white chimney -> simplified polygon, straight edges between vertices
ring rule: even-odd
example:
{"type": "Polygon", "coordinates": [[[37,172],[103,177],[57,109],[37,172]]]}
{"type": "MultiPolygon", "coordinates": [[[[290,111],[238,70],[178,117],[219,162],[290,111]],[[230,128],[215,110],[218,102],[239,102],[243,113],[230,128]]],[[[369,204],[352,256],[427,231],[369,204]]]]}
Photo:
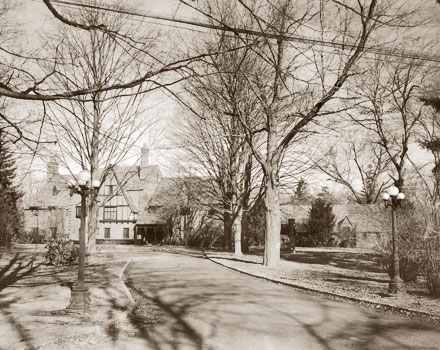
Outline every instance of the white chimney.
{"type": "Polygon", "coordinates": [[[140,166],[140,175],[139,175],[141,180],[146,179],[147,175],[147,171],[149,154],[149,150],[146,145],[145,143],[141,149],[140,166]]]}
{"type": "Polygon", "coordinates": [[[59,166],[56,157],[52,156],[47,164],[47,178],[50,178],[54,176],[54,175],[58,175],[58,170],[59,166]]]}
{"type": "Polygon", "coordinates": [[[141,168],[146,167],[148,166],[149,150],[146,146],[146,144],[145,143],[141,149],[141,153],[140,164],[141,168]]]}

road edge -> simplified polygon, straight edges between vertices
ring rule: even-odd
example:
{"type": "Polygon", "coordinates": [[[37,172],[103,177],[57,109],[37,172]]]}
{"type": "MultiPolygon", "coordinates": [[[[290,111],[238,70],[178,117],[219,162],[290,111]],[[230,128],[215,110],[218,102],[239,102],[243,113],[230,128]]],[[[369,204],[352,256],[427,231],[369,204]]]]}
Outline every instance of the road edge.
{"type": "Polygon", "coordinates": [[[125,271],[130,263],[132,262],[132,259],[131,258],[127,260],[127,261],[123,268],[121,270],[119,276],[119,278],[122,284],[123,288],[124,291],[129,301],[129,306],[131,306],[135,304],[135,301],[133,296],[126,284],[124,280],[124,275],[125,271]]]}
{"type": "Polygon", "coordinates": [[[294,283],[250,273],[240,269],[226,265],[218,261],[214,260],[215,258],[210,257],[203,247],[202,250],[206,258],[216,264],[248,276],[268,281],[274,283],[301,290],[310,293],[318,295],[324,295],[333,299],[349,301],[367,307],[372,308],[377,311],[390,311],[405,316],[417,316],[426,321],[427,319],[432,323],[439,325],[440,323],[440,315],[423,311],[403,307],[399,307],[394,305],[348,296],[341,294],[325,291],[299,285],[294,283]]]}

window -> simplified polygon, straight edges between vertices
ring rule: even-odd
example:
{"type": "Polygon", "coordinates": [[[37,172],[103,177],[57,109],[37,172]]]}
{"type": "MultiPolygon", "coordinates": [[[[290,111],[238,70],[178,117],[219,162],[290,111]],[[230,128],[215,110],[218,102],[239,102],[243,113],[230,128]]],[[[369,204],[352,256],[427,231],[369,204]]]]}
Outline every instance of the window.
{"type": "Polygon", "coordinates": [[[103,219],[106,220],[116,220],[117,218],[117,208],[115,207],[104,207],[104,212],[103,219]]]}
{"type": "Polygon", "coordinates": [[[112,195],[114,190],[114,187],[116,186],[112,185],[106,185],[104,190],[104,194],[107,196],[112,195]]]}
{"type": "Polygon", "coordinates": [[[53,239],[54,238],[56,237],[57,227],[51,227],[49,228],[50,234],[50,235],[53,239]]]}
{"type": "Polygon", "coordinates": [[[129,237],[129,228],[123,228],[123,237],[124,239],[128,239],[129,237]]]}
{"type": "MultiPolygon", "coordinates": [[[[81,206],[76,206],[76,218],[81,218],[81,206]]],[[[86,217],[87,215],[87,209],[86,211],[86,217]]]]}
{"type": "Polygon", "coordinates": [[[105,237],[103,238],[110,238],[110,228],[105,228],[105,237]]]}

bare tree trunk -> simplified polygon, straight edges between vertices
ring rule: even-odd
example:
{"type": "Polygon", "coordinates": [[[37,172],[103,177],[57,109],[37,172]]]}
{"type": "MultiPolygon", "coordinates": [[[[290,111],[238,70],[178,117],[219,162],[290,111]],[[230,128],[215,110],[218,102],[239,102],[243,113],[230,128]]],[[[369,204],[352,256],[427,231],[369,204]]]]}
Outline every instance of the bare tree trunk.
{"type": "Polygon", "coordinates": [[[223,219],[224,225],[223,249],[231,250],[231,246],[232,226],[232,222],[231,213],[227,211],[225,211],[223,215],[224,221],[223,219]]]}
{"type": "Polygon", "coordinates": [[[240,209],[239,210],[232,225],[232,229],[234,236],[234,255],[239,256],[243,255],[242,250],[241,244],[242,238],[242,219],[243,211],[244,210],[240,209]]]}
{"type": "Polygon", "coordinates": [[[247,209],[248,211],[248,206],[244,206],[243,210],[244,209],[241,222],[242,232],[241,236],[241,240],[242,252],[245,253],[249,253],[249,232],[248,227],[249,223],[247,209]]]}
{"type": "Polygon", "coordinates": [[[89,254],[95,254],[96,252],[96,233],[98,217],[98,212],[99,208],[97,202],[97,198],[94,194],[90,195],[90,196],[88,212],[89,217],[88,224],[88,235],[87,250],[89,254]]]}
{"type": "Polygon", "coordinates": [[[276,267],[280,261],[280,237],[281,223],[279,203],[279,184],[276,178],[276,174],[268,174],[265,179],[266,182],[265,187],[266,227],[265,238],[265,247],[263,265],[270,267],[276,267]]]}
{"type": "MultiPolygon", "coordinates": [[[[99,166],[99,161],[98,157],[99,151],[99,134],[101,115],[101,102],[99,102],[99,93],[97,93],[93,99],[94,114],[93,119],[93,131],[91,143],[91,157],[90,161],[91,171],[91,180],[97,179],[96,171],[98,170],[99,166]]],[[[98,205],[97,201],[98,197],[93,194],[90,195],[89,209],[88,234],[88,244],[87,246],[89,254],[96,254],[96,232],[98,217],[98,205]]]]}
{"type": "Polygon", "coordinates": [[[243,188],[244,195],[242,201],[242,210],[243,212],[241,218],[241,237],[242,253],[249,253],[249,232],[248,228],[249,222],[249,211],[250,207],[249,203],[252,184],[252,171],[253,157],[249,153],[245,168],[244,178],[243,183],[244,181],[244,190],[243,188]]]}

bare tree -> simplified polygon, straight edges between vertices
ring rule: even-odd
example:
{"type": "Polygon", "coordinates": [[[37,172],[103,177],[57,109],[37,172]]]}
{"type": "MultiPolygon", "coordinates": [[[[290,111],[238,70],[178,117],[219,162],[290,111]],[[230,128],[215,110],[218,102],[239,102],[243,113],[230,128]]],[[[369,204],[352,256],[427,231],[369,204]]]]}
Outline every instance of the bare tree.
{"type": "Polygon", "coordinates": [[[417,124],[421,118],[424,108],[419,99],[420,91],[418,87],[427,73],[426,68],[411,60],[398,62],[390,62],[382,58],[374,62],[360,80],[358,90],[365,102],[360,105],[359,110],[362,116],[352,118],[375,135],[372,141],[378,144],[384,152],[384,162],[389,162],[392,167],[390,176],[392,177],[395,186],[402,190],[404,185],[405,172],[410,142],[413,142],[417,124]]]}
{"type": "MultiPolygon", "coordinates": [[[[0,6],[0,53],[2,57],[0,64],[0,97],[7,101],[27,101],[26,108],[38,110],[35,114],[19,115],[0,113],[0,120],[8,125],[10,132],[14,137],[26,143],[30,149],[35,150],[42,141],[40,131],[45,128],[46,117],[42,111],[47,107],[40,102],[70,100],[89,101],[91,96],[99,100],[101,94],[105,94],[107,98],[124,94],[139,94],[160,89],[181,82],[183,76],[191,76],[191,63],[207,55],[188,56],[173,52],[165,52],[165,48],[172,41],[165,36],[151,37],[143,37],[136,32],[121,31],[118,23],[100,22],[107,17],[124,17],[127,23],[132,22],[133,11],[125,9],[118,1],[88,1],[75,4],[61,4],[57,1],[43,0],[44,4],[63,29],[59,32],[75,32],[77,36],[82,35],[104,40],[119,50],[129,50],[136,68],[132,72],[126,71],[124,75],[114,76],[112,80],[102,80],[97,86],[78,81],[67,84],[53,84],[53,80],[66,81],[70,78],[66,74],[66,61],[59,49],[58,43],[53,42],[61,37],[45,33],[46,41],[37,49],[25,49],[19,47],[17,38],[19,26],[14,21],[20,9],[18,3],[11,1],[3,1],[0,6]],[[96,13],[106,13],[106,16],[91,18],[96,13]],[[159,50],[150,50],[156,43],[159,50]],[[139,57],[148,57],[147,61],[139,60],[139,57]],[[162,46],[157,42],[162,38],[162,46]],[[30,106],[31,100],[35,104],[30,106]]],[[[35,33],[35,42],[40,39],[35,33]]],[[[139,27],[145,27],[146,23],[141,23],[139,27]]],[[[66,57],[67,61],[74,58],[66,57]]]]}
{"type": "MultiPolygon", "coordinates": [[[[243,46],[239,38],[229,35],[223,35],[208,35],[202,46],[198,43],[195,49],[210,52],[225,52],[221,55],[213,54],[206,58],[196,66],[197,74],[186,82],[185,87],[186,95],[189,100],[183,103],[193,113],[187,120],[180,138],[184,141],[185,147],[190,154],[192,163],[197,164],[198,171],[206,174],[211,181],[211,190],[220,199],[216,210],[222,213],[222,217],[224,229],[224,246],[231,248],[231,237],[234,236],[234,244],[235,254],[242,255],[242,222],[246,225],[245,213],[252,204],[251,192],[257,184],[257,173],[250,148],[246,141],[243,126],[238,119],[234,117],[238,112],[251,118],[253,114],[258,113],[259,106],[244,80],[243,71],[251,71],[253,62],[249,48],[241,50],[236,49],[243,46]]],[[[239,22],[239,14],[234,13],[234,7],[223,8],[224,14],[235,22],[239,22]]]]}
{"type": "MultiPolygon", "coordinates": [[[[261,166],[264,176],[266,219],[266,228],[264,264],[268,266],[277,266],[280,258],[280,244],[279,175],[283,157],[288,146],[305,137],[312,128],[316,119],[335,112],[336,108],[330,102],[339,96],[338,92],[350,76],[356,63],[365,51],[368,40],[377,31],[406,23],[406,14],[401,7],[397,10],[384,1],[308,1],[296,6],[290,1],[263,1],[251,2],[239,0],[239,5],[245,15],[252,19],[252,30],[247,32],[260,38],[259,44],[251,47],[253,55],[259,58],[255,62],[253,74],[244,74],[244,80],[260,104],[260,113],[249,121],[248,116],[237,113],[233,116],[239,119],[245,129],[247,141],[254,156],[261,166]],[[297,40],[298,34],[306,34],[316,40],[297,40]],[[264,139],[263,145],[255,139],[255,134],[259,135],[258,140],[264,139]]],[[[238,30],[215,10],[213,5],[207,3],[198,9],[209,18],[214,18],[226,31],[231,31],[245,43],[248,37],[243,30],[238,30]]],[[[180,0],[190,6],[186,1],[180,0]]]]}
{"type": "Polygon", "coordinates": [[[207,118],[203,119],[191,117],[187,120],[180,136],[184,148],[189,154],[188,164],[190,164],[193,172],[203,176],[207,179],[206,183],[210,187],[204,189],[211,193],[211,197],[218,200],[211,203],[211,209],[221,214],[224,230],[224,247],[231,248],[231,237],[234,236],[234,247],[236,256],[242,254],[241,244],[242,238],[242,223],[243,211],[250,206],[250,195],[255,185],[256,176],[252,161],[252,156],[244,139],[239,131],[240,125],[233,119],[217,113],[213,109],[202,114],[207,118]]]}
{"type": "Polygon", "coordinates": [[[339,140],[326,155],[322,160],[316,163],[317,168],[327,175],[331,180],[344,186],[349,191],[356,202],[360,204],[372,204],[376,203],[382,192],[386,188],[389,183],[389,179],[384,178],[384,174],[388,171],[389,160],[386,156],[385,150],[377,144],[371,142],[368,137],[361,137],[354,135],[355,137],[345,142],[339,140]]]}
{"type": "MultiPolygon", "coordinates": [[[[151,116],[147,116],[145,104],[146,95],[141,91],[151,88],[151,84],[143,83],[116,94],[110,91],[89,93],[78,99],[55,101],[45,106],[52,132],[49,138],[57,140],[56,153],[67,168],[73,162],[85,169],[89,169],[93,179],[98,179],[103,184],[111,168],[123,161],[128,152],[136,145],[153,123],[151,116]]],[[[77,19],[90,26],[100,23],[120,34],[147,43],[141,50],[135,49],[130,45],[123,45],[104,33],[95,29],[85,31],[76,28],[62,27],[58,28],[57,52],[59,61],[64,63],[58,65],[58,73],[50,81],[61,90],[68,91],[84,87],[88,89],[106,84],[116,84],[123,78],[138,75],[140,69],[148,65],[149,59],[145,52],[154,53],[155,34],[147,33],[141,38],[142,30],[137,26],[131,25],[127,17],[118,13],[110,13],[97,10],[87,10],[76,14],[77,19]]],[[[89,200],[88,241],[88,251],[93,254],[96,250],[96,234],[98,207],[98,195],[91,195],[89,200]]]]}

